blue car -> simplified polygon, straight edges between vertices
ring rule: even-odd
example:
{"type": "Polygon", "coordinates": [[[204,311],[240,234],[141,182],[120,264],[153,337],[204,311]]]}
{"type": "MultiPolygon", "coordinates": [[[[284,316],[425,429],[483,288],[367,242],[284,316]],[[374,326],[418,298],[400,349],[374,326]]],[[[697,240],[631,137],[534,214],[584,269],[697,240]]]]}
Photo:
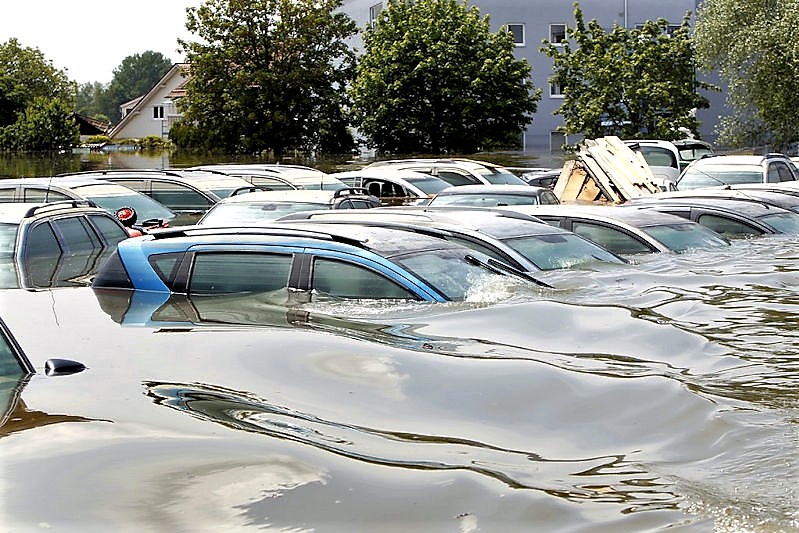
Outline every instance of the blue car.
{"type": "Polygon", "coordinates": [[[357,225],[306,224],[253,228],[203,228],[199,226],[176,228],[122,241],[113,256],[101,266],[91,285],[96,288],[132,289],[197,296],[242,293],[271,293],[277,291],[326,297],[365,299],[396,299],[438,302],[463,300],[492,281],[535,281],[531,278],[479,252],[433,236],[413,235],[401,230],[357,225]]]}

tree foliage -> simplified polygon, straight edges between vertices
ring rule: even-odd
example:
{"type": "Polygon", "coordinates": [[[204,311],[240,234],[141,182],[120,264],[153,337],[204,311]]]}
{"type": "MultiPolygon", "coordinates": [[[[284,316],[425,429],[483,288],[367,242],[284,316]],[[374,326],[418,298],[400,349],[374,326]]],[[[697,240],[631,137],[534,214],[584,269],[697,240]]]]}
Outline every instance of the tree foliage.
{"type": "Polygon", "coordinates": [[[566,28],[567,39],[561,43],[544,42],[541,51],[553,59],[553,75],[549,82],[562,88],[564,99],[556,114],[563,115],[565,134],[580,134],[589,138],[614,135],[624,138],[653,138],[672,140],[685,136],[679,129],[684,128],[696,134],[699,127],[693,111],[709,107],[708,99],[698,93],[699,89],[712,90],[716,88],[696,80],[697,63],[690,34],[690,14],[686,14],[680,26],[674,31],[669,31],[669,23],[664,19],[646,22],[639,28],[629,29],[616,25],[608,32],[595,20],[585,23],[581,9],[575,4],[575,26],[566,28]]]}
{"type": "Polygon", "coordinates": [[[69,146],[78,140],[72,133],[76,127],[71,114],[74,107],[76,87],[69,79],[64,71],[56,69],[38,49],[21,46],[16,38],[0,44],[0,149],[23,151],[61,149],[69,146]]]}
{"type": "Polygon", "coordinates": [[[423,2],[408,0],[391,0],[382,11],[375,25],[364,30],[365,52],[358,65],[356,79],[350,91],[353,102],[353,120],[370,145],[381,151],[398,153],[441,152],[472,153],[480,149],[517,146],[525,126],[531,122],[541,95],[534,88],[530,78],[531,68],[526,60],[515,60],[512,34],[504,29],[492,34],[488,17],[481,17],[478,9],[458,0],[430,0],[423,2]]]}
{"type": "Polygon", "coordinates": [[[771,0],[764,2],[741,2],[733,0],[705,0],[700,4],[694,36],[698,58],[707,70],[717,69],[727,85],[727,104],[736,114],[722,118],[719,127],[719,141],[734,146],[769,145],[781,150],[799,139],[799,46],[791,36],[799,23],[799,0],[771,0]]]}
{"type": "Polygon", "coordinates": [[[148,92],[163,76],[172,67],[172,61],[158,52],[146,51],[140,54],[136,54],[125,57],[119,66],[114,69],[112,79],[108,86],[96,94],[96,100],[97,114],[104,115],[114,122],[118,122],[121,117],[119,106],[148,92]]]}
{"type": "Polygon", "coordinates": [[[346,128],[344,110],[348,104],[344,88],[352,80],[355,55],[344,41],[356,32],[354,21],[339,11],[341,0],[208,0],[198,8],[187,8],[187,29],[199,38],[197,42],[179,41],[192,68],[186,96],[177,103],[184,113],[183,125],[171,130],[171,137],[179,146],[214,147],[234,153],[251,153],[271,151],[278,155],[288,150],[334,152],[351,149],[353,141],[346,128]]]}
{"type": "Polygon", "coordinates": [[[71,106],[62,100],[36,96],[18,116],[15,123],[0,129],[0,148],[13,151],[43,151],[69,149],[79,143],[79,128],[74,119],[71,106]]]}

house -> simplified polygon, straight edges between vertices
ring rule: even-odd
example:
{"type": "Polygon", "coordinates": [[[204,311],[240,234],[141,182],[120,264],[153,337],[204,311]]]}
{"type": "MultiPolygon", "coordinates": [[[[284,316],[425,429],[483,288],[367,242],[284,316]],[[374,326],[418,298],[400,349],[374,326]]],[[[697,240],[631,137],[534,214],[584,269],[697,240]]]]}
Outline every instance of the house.
{"type": "Polygon", "coordinates": [[[113,140],[141,138],[148,136],[167,138],[170,129],[181,116],[175,104],[178,99],[185,95],[185,87],[189,74],[189,65],[185,63],[175,63],[147,93],[121,105],[121,119],[111,130],[108,135],[113,140]]]}
{"type": "MultiPolygon", "coordinates": [[[[562,117],[553,114],[559,108],[564,97],[560,87],[549,83],[553,71],[552,60],[540,51],[542,41],[559,42],[565,37],[566,27],[574,27],[574,2],[551,0],[469,0],[469,5],[479,8],[481,15],[489,17],[490,29],[495,32],[504,26],[514,35],[516,59],[526,59],[532,67],[532,77],[535,87],[542,89],[542,97],[532,123],[527,128],[521,141],[525,152],[558,151],[562,145],[575,142],[558,130],[563,124],[562,117]]],[[[585,21],[595,20],[604,28],[609,30],[616,24],[625,28],[636,28],[648,20],[665,19],[672,25],[679,26],[687,12],[695,14],[700,0],[604,0],[591,2],[579,2],[585,21]]],[[[723,92],[701,92],[710,102],[710,108],[697,111],[701,138],[713,142],[719,115],[727,114],[723,92]]],[[[360,29],[376,21],[381,10],[388,4],[388,0],[343,0],[341,10],[352,18],[360,29]]],[[[356,37],[351,44],[357,51],[363,49],[360,40],[356,37]]],[[[718,79],[708,79],[710,83],[719,85],[718,79]]]]}

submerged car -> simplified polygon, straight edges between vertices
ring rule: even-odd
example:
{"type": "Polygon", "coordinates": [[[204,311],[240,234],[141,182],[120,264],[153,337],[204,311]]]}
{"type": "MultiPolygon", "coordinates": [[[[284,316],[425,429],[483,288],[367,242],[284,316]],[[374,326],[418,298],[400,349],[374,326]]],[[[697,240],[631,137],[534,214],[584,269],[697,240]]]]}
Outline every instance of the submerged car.
{"type": "Polygon", "coordinates": [[[69,200],[89,201],[115,215],[122,208],[135,211],[139,226],[147,229],[151,228],[166,227],[176,217],[175,213],[160,203],[145,195],[119,184],[80,175],[76,176],[0,179],[0,203],[9,202],[45,203],[69,200]]]}
{"type": "Polygon", "coordinates": [[[633,151],[641,154],[655,177],[655,182],[661,190],[673,190],[681,172],[680,163],[680,156],[678,148],[672,142],[663,140],[625,140],[624,144],[628,146],[633,151]]]}
{"type": "Polygon", "coordinates": [[[316,190],[263,191],[230,197],[222,200],[209,209],[197,223],[199,225],[224,226],[242,226],[264,224],[298,211],[367,209],[381,206],[379,199],[369,194],[365,189],[348,187],[334,191],[316,190]]]}
{"type": "Polygon", "coordinates": [[[771,234],[799,234],[799,213],[787,208],[789,204],[799,210],[799,197],[766,193],[757,194],[754,190],[749,197],[744,193],[736,197],[735,191],[720,191],[720,193],[733,193],[728,196],[714,196],[711,192],[705,196],[691,197],[673,196],[660,197],[656,196],[638,198],[629,205],[675,215],[698,223],[728,238],[739,238],[771,234]],[[777,204],[782,203],[786,208],[781,207],[777,204]]]}
{"type": "Polygon", "coordinates": [[[748,183],[775,183],[795,181],[799,178],[799,173],[789,158],[781,154],[767,154],[766,156],[750,155],[719,155],[701,158],[690,163],[681,174],[675,189],[682,191],[699,188],[748,183]]]}
{"type": "Polygon", "coordinates": [[[408,205],[421,204],[426,202],[440,191],[450,187],[449,183],[437,177],[412,170],[393,169],[377,167],[377,168],[334,173],[331,175],[351,186],[366,188],[370,194],[379,198],[384,205],[408,205]]]}
{"type": "Polygon", "coordinates": [[[492,207],[510,205],[525,205],[556,204],[560,203],[556,195],[549,188],[527,185],[518,186],[508,185],[463,185],[465,186],[450,187],[441,191],[428,202],[428,206],[443,206],[447,205],[458,206],[492,207]]]}
{"type": "Polygon", "coordinates": [[[632,206],[568,205],[561,205],[555,206],[509,206],[503,209],[518,211],[538,217],[548,223],[571,231],[592,241],[617,254],[626,255],[660,252],[683,252],[689,249],[728,246],[729,241],[715,232],[697,223],[672,214],[658,212],[653,210],[639,209],[632,206]]]}
{"type": "Polygon", "coordinates": [[[88,284],[88,278],[102,261],[113,251],[118,243],[129,237],[129,232],[117,219],[105,210],[91,205],[87,202],[65,201],[45,204],[17,203],[0,204],[0,288],[14,288],[37,289],[88,284]]]}
{"type": "Polygon", "coordinates": [[[364,169],[389,168],[411,170],[435,176],[454,186],[483,184],[488,185],[494,184],[525,185],[524,181],[504,167],[486,162],[463,158],[441,159],[425,159],[407,159],[378,161],[367,165],[364,169]]]}
{"type": "Polygon", "coordinates": [[[117,169],[113,170],[91,171],[64,175],[99,179],[122,185],[150,197],[171,210],[177,215],[172,224],[177,225],[194,223],[212,206],[224,198],[241,193],[259,190],[258,188],[242,178],[213,172],[180,170],[138,169],[117,169]]]}
{"type": "Polygon", "coordinates": [[[410,235],[405,231],[356,225],[283,224],[278,227],[236,228],[188,227],[165,230],[120,242],[115,254],[101,267],[92,284],[93,288],[141,289],[151,291],[194,295],[213,294],[285,292],[294,296],[370,299],[397,299],[436,302],[463,300],[486,283],[529,280],[515,275],[502,263],[471,249],[438,238],[422,235],[410,235]]]}
{"type": "Polygon", "coordinates": [[[355,223],[373,226],[398,228],[409,232],[434,236],[470,247],[498,260],[520,271],[530,273],[538,271],[573,267],[597,262],[626,263],[625,259],[571,232],[551,226],[531,216],[498,210],[463,208],[439,208],[432,207],[419,209],[399,208],[382,208],[365,211],[343,213],[321,212],[298,213],[285,218],[295,221],[303,218],[312,222],[345,223],[355,223]]]}

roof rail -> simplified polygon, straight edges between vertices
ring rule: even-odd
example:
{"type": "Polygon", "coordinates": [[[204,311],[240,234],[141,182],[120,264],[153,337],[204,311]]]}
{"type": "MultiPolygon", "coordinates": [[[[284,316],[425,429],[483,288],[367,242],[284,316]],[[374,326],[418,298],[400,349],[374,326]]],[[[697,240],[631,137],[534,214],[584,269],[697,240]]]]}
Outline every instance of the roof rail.
{"type": "Polygon", "coordinates": [[[155,240],[170,238],[187,237],[195,235],[267,235],[297,237],[305,237],[321,239],[349,244],[365,248],[364,241],[351,237],[344,236],[333,233],[323,232],[316,229],[308,229],[291,226],[274,226],[244,227],[183,226],[154,230],[149,233],[155,240]]]}
{"type": "Polygon", "coordinates": [[[165,169],[145,168],[141,169],[133,168],[128,168],[126,169],[106,169],[82,171],[57,174],[56,177],[82,176],[101,175],[107,175],[131,173],[155,174],[179,177],[181,177],[179,173],[174,172],[175,169],[165,169]]]}
{"type": "Polygon", "coordinates": [[[32,207],[25,213],[24,217],[30,217],[36,214],[47,211],[53,211],[66,208],[90,207],[95,208],[99,206],[90,200],[81,200],[73,199],[71,200],[66,200],[51,202],[45,204],[32,207]]]}

